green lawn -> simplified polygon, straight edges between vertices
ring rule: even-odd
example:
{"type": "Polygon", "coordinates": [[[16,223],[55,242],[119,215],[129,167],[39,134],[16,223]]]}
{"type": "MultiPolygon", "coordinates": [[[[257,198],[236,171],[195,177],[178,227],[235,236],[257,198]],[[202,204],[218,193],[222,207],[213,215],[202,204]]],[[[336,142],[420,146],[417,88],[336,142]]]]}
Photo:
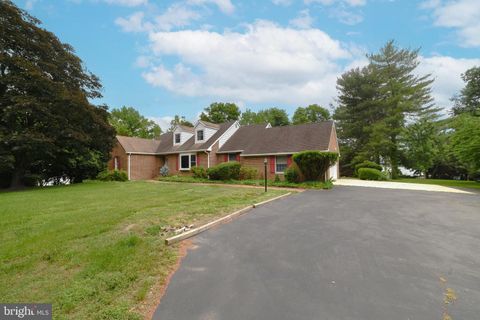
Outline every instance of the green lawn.
{"type": "Polygon", "coordinates": [[[456,187],[467,188],[480,189],[480,183],[475,181],[452,180],[440,179],[430,179],[403,178],[399,179],[396,179],[392,181],[399,182],[412,183],[429,184],[445,186],[450,187],[456,187]]]}
{"type": "Polygon", "coordinates": [[[285,193],[281,191],[272,190],[266,194],[257,189],[146,182],[87,182],[79,185],[0,193],[0,296],[2,302],[38,302],[53,303],[54,319],[142,319],[157,301],[148,301],[157,295],[149,293],[152,287],[159,288],[176,263],[179,255],[179,246],[166,247],[163,240],[168,236],[162,233],[161,227],[193,223],[198,224],[252,203],[285,193]]]}

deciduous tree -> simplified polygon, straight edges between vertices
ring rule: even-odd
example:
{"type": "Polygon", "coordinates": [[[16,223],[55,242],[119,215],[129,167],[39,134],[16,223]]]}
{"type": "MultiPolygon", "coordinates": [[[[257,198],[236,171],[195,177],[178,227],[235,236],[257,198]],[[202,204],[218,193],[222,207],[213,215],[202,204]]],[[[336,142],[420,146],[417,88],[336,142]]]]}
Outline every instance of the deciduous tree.
{"type": "Polygon", "coordinates": [[[200,114],[200,119],[206,121],[214,123],[221,123],[238,120],[240,117],[241,112],[237,105],[233,103],[220,103],[216,102],[209,105],[211,106],[205,108],[201,115],[200,114]]]}
{"type": "Polygon", "coordinates": [[[292,118],[292,123],[296,125],[306,123],[315,123],[321,121],[329,120],[331,118],[329,110],[320,106],[316,104],[313,104],[306,107],[301,107],[297,108],[292,118]]]}
{"type": "Polygon", "coordinates": [[[13,187],[21,185],[29,178],[42,179],[53,179],[69,178],[71,182],[79,182],[88,177],[94,176],[103,168],[112,148],[114,139],[114,130],[108,123],[108,114],[106,106],[94,106],[88,100],[101,97],[100,91],[102,87],[98,78],[84,68],[81,59],[75,55],[74,50],[70,45],[63,43],[52,33],[40,27],[40,21],[17,7],[10,1],[0,1],[0,158],[0,166],[3,170],[2,177],[10,181],[13,187]]]}
{"type": "Polygon", "coordinates": [[[140,114],[137,110],[132,107],[123,106],[122,108],[116,109],[111,110],[109,120],[111,125],[115,128],[118,135],[143,138],[150,139],[158,138],[162,133],[160,126],[153,121],[146,118],[140,114]]]}

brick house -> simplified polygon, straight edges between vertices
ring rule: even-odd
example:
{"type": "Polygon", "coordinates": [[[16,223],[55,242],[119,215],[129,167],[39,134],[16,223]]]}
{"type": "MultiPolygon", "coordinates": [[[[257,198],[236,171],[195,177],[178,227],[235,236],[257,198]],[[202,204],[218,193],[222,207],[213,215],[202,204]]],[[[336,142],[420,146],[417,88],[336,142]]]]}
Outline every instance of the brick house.
{"type": "MultiPolygon", "coordinates": [[[[317,123],[276,127],[264,124],[241,126],[238,121],[215,124],[199,120],[193,128],[179,125],[173,131],[161,135],[160,140],[154,140],[120,136],[116,136],[117,142],[112,151],[112,157],[108,164],[108,169],[121,169],[127,171],[129,179],[133,180],[152,179],[157,177],[162,166],[167,165],[171,174],[189,173],[191,166],[198,166],[208,168],[222,162],[237,161],[243,165],[255,168],[263,176],[265,158],[267,162],[267,178],[272,179],[277,175],[282,176],[285,169],[292,164],[292,154],[300,151],[311,150],[337,152],[339,151],[334,121],[325,121],[317,123]]],[[[336,180],[339,175],[339,167],[337,163],[329,169],[328,176],[336,180]]]]}

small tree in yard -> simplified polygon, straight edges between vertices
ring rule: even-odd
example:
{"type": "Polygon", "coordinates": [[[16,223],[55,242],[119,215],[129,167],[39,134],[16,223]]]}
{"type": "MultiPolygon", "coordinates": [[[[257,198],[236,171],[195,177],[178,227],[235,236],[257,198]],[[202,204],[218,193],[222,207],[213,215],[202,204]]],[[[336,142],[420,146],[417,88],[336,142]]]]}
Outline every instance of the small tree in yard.
{"type": "Polygon", "coordinates": [[[338,158],[338,153],[329,152],[311,151],[303,151],[293,155],[293,160],[297,165],[304,176],[306,181],[327,180],[326,173],[329,168],[337,162],[338,158]]]}

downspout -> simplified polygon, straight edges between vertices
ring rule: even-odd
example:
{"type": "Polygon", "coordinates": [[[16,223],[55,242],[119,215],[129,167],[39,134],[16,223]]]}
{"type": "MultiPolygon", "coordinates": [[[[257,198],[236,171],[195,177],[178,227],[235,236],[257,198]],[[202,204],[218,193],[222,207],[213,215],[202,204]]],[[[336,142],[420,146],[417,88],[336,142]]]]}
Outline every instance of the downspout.
{"type": "Polygon", "coordinates": [[[128,180],[131,180],[131,153],[129,153],[128,156],[128,180]]]}

